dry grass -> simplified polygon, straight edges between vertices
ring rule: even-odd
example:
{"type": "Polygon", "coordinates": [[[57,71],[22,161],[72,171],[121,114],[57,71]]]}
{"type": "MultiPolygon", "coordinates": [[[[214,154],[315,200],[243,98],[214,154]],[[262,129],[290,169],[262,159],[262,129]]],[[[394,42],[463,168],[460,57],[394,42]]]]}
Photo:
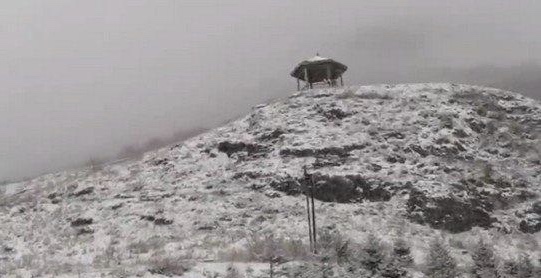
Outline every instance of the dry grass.
{"type": "Polygon", "coordinates": [[[181,276],[191,268],[191,264],[188,262],[177,257],[170,257],[158,255],[153,257],[149,262],[149,272],[153,274],[159,274],[168,276],[175,275],[181,276]]]}
{"type": "Polygon", "coordinates": [[[270,259],[278,257],[288,260],[306,260],[311,256],[309,249],[300,239],[278,238],[271,235],[257,235],[253,234],[248,237],[247,245],[240,247],[235,247],[219,252],[218,256],[221,261],[229,261],[246,262],[251,261],[268,262],[270,259]]]}
{"type": "Polygon", "coordinates": [[[139,254],[148,253],[149,251],[158,250],[162,248],[166,243],[166,242],[163,238],[156,236],[150,238],[146,241],[141,241],[130,243],[127,247],[127,249],[131,252],[135,254],[139,254]]]}
{"type": "Polygon", "coordinates": [[[363,99],[386,99],[384,100],[392,99],[392,96],[389,94],[384,93],[380,93],[373,91],[375,92],[368,92],[360,94],[357,94],[356,97],[363,99]]]}

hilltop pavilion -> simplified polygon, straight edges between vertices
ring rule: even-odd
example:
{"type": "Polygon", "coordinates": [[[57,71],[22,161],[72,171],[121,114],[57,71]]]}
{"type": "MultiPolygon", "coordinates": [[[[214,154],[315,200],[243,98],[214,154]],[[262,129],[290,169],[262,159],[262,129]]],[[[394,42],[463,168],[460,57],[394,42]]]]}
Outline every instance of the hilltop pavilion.
{"type": "Polygon", "coordinates": [[[302,88],[313,88],[314,84],[325,84],[331,87],[337,86],[337,80],[340,79],[341,86],[343,86],[343,80],[342,75],[347,70],[347,66],[341,63],[329,58],[322,57],[317,54],[313,57],[303,61],[297,65],[291,73],[291,76],[297,79],[297,89],[301,91],[301,80],[305,82],[305,86],[302,88]]]}

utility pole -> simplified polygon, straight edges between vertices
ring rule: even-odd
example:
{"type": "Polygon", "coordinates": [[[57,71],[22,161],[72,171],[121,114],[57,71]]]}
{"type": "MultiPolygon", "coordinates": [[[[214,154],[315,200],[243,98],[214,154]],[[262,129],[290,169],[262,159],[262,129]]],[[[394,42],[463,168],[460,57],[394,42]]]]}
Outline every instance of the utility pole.
{"type": "Polygon", "coordinates": [[[316,223],[314,193],[314,183],[313,176],[308,173],[306,166],[304,168],[305,191],[307,207],[309,233],[310,241],[310,248],[313,253],[317,254],[317,242],[316,223]],[[310,198],[308,195],[309,192],[310,198]]]}
{"type": "Polygon", "coordinates": [[[308,223],[309,236],[310,244],[310,251],[312,252],[314,248],[313,245],[312,225],[311,217],[310,204],[310,203],[308,191],[308,187],[306,183],[305,183],[304,187],[304,191],[306,198],[307,217],[308,223]]]}
{"type": "Polygon", "coordinates": [[[315,209],[314,200],[314,184],[312,175],[310,175],[311,195],[312,215],[312,220],[313,224],[312,225],[313,230],[312,235],[313,233],[314,249],[314,253],[317,254],[317,242],[316,223],[315,209]]]}

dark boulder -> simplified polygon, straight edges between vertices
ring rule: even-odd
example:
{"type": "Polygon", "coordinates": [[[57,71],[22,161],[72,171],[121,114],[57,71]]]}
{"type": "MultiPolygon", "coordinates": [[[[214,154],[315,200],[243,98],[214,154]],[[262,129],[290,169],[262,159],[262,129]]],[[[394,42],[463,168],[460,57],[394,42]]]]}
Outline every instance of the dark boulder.
{"type": "Polygon", "coordinates": [[[72,227],[77,227],[82,226],[89,225],[93,223],[93,219],[91,218],[78,218],[70,222],[72,227]]]}
{"type": "Polygon", "coordinates": [[[94,192],[94,187],[88,187],[84,189],[73,193],[69,196],[71,196],[78,197],[84,195],[90,194],[94,192]]]}
{"type": "Polygon", "coordinates": [[[533,212],[541,215],[541,201],[536,201],[538,202],[533,203],[531,211],[533,212]]]}
{"type": "Polygon", "coordinates": [[[486,127],[486,125],[483,121],[477,120],[473,118],[468,118],[470,119],[466,119],[466,121],[471,129],[474,131],[478,133],[483,133],[486,127]]]}
{"type": "Polygon", "coordinates": [[[168,219],[164,218],[157,218],[154,220],[154,224],[157,225],[169,225],[173,223],[173,220],[168,219]]]}
{"type": "Polygon", "coordinates": [[[286,132],[280,129],[275,129],[275,130],[269,133],[266,133],[258,137],[258,140],[263,141],[273,141],[277,139],[286,132]]]}
{"type": "Polygon", "coordinates": [[[418,145],[411,145],[410,144],[409,149],[417,153],[423,157],[425,157],[429,155],[431,153],[420,146],[418,145]]]}
{"type": "Polygon", "coordinates": [[[155,221],[156,217],[155,219],[155,216],[149,215],[143,215],[139,217],[141,218],[139,219],[144,220],[151,221],[151,222],[155,221]]]}
{"type": "Polygon", "coordinates": [[[394,131],[387,133],[382,136],[386,139],[392,138],[399,139],[404,139],[405,137],[405,135],[403,133],[395,131],[394,131]]]}
{"type": "Polygon", "coordinates": [[[93,234],[94,232],[94,230],[88,227],[81,227],[76,230],[76,235],[93,234]]]}
{"type": "Polygon", "coordinates": [[[527,233],[536,233],[540,231],[541,231],[541,201],[536,201],[538,202],[533,203],[530,209],[526,210],[524,213],[524,218],[519,224],[519,228],[522,232],[527,233]]]}
{"type": "Polygon", "coordinates": [[[386,159],[387,162],[392,163],[405,163],[406,159],[403,157],[399,155],[393,154],[394,155],[389,155],[386,159]]]}
{"type": "Polygon", "coordinates": [[[351,151],[364,149],[368,145],[364,144],[350,144],[352,145],[347,145],[339,147],[329,147],[317,149],[313,148],[307,149],[283,149],[280,151],[280,155],[283,156],[308,157],[321,157],[330,156],[347,157],[351,151]]]}
{"type": "Polygon", "coordinates": [[[230,157],[232,154],[240,152],[245,152],[250,155],[256,153],[260,153],[266,150],[267,149],[263,146],[257,144],[240,142],[235,142],[223,141],[218,144],[218,150],[221,152],[225,153],[230,157]]]}
{"type": "Polygon", "coordinates": [[[350,116],[354,113],[346,112],[338,108],[325,109],[321,108],[317,111],[321,114],[326,118],[329,120],[336,120],[336,119],[340,120],[350,116]]]}
{"type": "Polygon", "coordinates": [[[540,231],[541,231],[541,216],[539,215],[535,215],[537,216],[527,218],[527,219],[522,220],[519,224],[519,228],[522,232],[527,233],[536,233],[540,231]]]}
{"type": "MultiPolygon", "coordinates": [[[[312,178],[314,186],[313,190],[314,198],[324,202],[334,202],[343,203],[362,202],[363,200],[374,201],[387,201],[391,199],[393,187],[392,184],[379,182],[374,180],[368,180],[359,175],[334,176],[318,174],[312,174],[312,178]]],[[[275,180],[270,183],[270,186],[277,190],[285,193],[289,195],[310,194],[310,181],[303,178],[299,179],[288,177],[275,180]]]]}
{"type": "Polygon", "coordinates": [[[477,199],[462,200],[451,196],[446,197],[430,198],[423,193],[417,190],[412,190],[407,204],[407,209],[410,219],[415,222],[422,224],[427,224],[436,229],[441,229],[456,233],[467,231],[476,226],[486,228],[490,227],[496,220],[489,215],[490,206],[477,199]]]}

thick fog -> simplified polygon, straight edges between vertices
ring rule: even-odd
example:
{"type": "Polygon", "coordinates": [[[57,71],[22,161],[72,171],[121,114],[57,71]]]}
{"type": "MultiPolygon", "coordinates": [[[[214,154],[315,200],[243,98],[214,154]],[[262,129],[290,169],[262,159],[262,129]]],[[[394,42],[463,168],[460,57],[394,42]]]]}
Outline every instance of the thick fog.
{"type": "Polygon", "coordinates": [[[417,0],[405,1],[315,1],[228,1],[173,1],[58,0],[54,1],[27,0],[3,2],[0,15],[0,179],[17,179],[84,164],[91,160],[109,160],[124,154],[181,139],[203,128],[213,127],[250,110],[253,105],[290,94],[297,86],[288,73],[301,60],[318,53],[334,58],[350,67],[344,78],[347,84],[447,81],[498,86],[541,99],[541,30],[541,1],[456,0],[452,1],[417,0]]]}

